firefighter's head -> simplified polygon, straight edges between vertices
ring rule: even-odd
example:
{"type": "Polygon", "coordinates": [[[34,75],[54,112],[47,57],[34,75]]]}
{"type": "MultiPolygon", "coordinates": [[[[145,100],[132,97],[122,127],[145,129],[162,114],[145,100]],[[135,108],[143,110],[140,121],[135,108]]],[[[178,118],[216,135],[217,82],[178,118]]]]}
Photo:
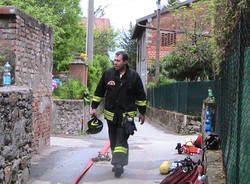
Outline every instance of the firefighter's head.
{"type": "Polygon", "coordinates": [[[114,60],[114,66],[115,70],[119,70],[120,71],[125,69],[128,62],[128,56],[126,52],[124,51],[120,51],[116,52],[114,60]]]}

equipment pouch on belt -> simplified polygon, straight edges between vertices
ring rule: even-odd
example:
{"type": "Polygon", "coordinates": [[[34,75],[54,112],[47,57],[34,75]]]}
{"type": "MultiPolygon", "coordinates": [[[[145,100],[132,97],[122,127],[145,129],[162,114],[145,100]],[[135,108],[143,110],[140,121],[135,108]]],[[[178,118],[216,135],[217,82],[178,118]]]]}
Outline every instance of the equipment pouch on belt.
{"type": "Polygon", "coordinates": [[[123,123],[122,121],[123,126],[125,129],[125,133],[128,135],[133,135],[135,130],[136,131],[137,131],[136,126],[134,122],[134,118],[133,118],[126,116],[123,118],[123,123]]]}

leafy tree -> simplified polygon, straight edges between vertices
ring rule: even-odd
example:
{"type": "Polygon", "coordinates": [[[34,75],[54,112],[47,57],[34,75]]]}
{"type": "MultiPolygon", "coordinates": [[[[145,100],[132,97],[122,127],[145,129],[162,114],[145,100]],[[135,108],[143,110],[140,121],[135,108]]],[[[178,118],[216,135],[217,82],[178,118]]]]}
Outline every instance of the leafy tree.
{"type": "Polygon", "coordinates": [[[178,49],[170,54],[171,55],[167,56],[163,59],[164,63],[164,66],[165,70],[169,71],[168,76],[177,80],[187,80],[191,81],[200,79],[203,80],[214,79],[214,75],[212,65],[212,53],[210,45],[207,43],[201,43],[197,45],[191,45],[187,44],[178,46],[178,49]]]}
{"type": "Polygon", "coordinates": [[[181,30],[182,30],[184,35],[177,41],[181,42],[180,41],[185,43],[190,42],[188,43],[194,44],[199,40],[203,40],[207,39],[210,35],[211,31],[211,26],[212,18],[211,20],[212,15],[210,11],[211,9],[211,5],[210,1],[197,1],[199,2],[194,2],[189,5],[188,7],[186,6],[182,6],[178,8],[171,10],[173,11],[173,15],[176,22],[175,26],[174,24],[174,29],[181,30]]]}
{"type": "Polygon", "coordinates": [[[108,56],[108,52],[110,51],[114,51],[115,46],[116,48],[115,38],[117,35],[118,34],[114,32],[112,28],[103,28],[101,29],[95,29],[94,32],[94,42],[93,46],[94,52],[95,55],[99,55],[108,56]]]}
{"type": "MultiPolygon", "coordinates": [[[[85,30],[81,24],[78,23],[81,21],[80,13],[81,15],[81,10],[79,6],[79,4],[80,0],[67,0],[67,2],[65,2],[64,6],[61,7],[62,11],[57,13],[61,14],[60,15],[60,21],[58,25],[57,26],[63,31],[58,32],[57,37],[59,39],[55,39],[54,44],[54,59],[55,63],[60,65],[61,61],[62,62],[70,63],[73,59],[73,55],[77,53],[79,53],[83,51],[83,44],[85,41],[85,30]]],[[[58,70],[61,70],[61,68],[57,67],[58,70]]],[[[64,71],[68,69],[69,68],[64,69],[63,68],[64,71]]],[[[57,0],[54,1],[58,2],[57,0]]]]}
{"type": "Polygon", "coordinates": [[[129,59],[129,66],[134,69],[136,69],[136,59],[137,55],[136,52],[137,48],[137,44],[135,39],[132,39],[132,37],[134,26],[133,28],[132,23],[130,23],[130,27],[128,31],[122,30],[124,31],[120,34],[122,35],[120,38],[119,43],[120,41],[120,46],[128,53],[129,59]]]}
{"type": "Polygon", "coordinates": [[[19,0],[1,0],[0,3],[0,5],[13,6],[14,6],[36,18],[45,23],[53,27],[57,26],[56,25],[59,21],[59,17],[55,14],[54,13],[53,7],[51,7],[47,4],[44,4],[44,6],[40,6],[39,1],[37,0],[31,0],[27,1],[19,0]]]}
{"type": "MultiPolygon", "coordinates": [[[[212,57],[213,53],[210,45],[206,42],[198,42],[197,45],[184,44],[178,45],[176,50],[168,54],[160,60],[160,75],[164,76],[168,79],[174,79],[178,81],[193,81],[198,79],[203,80],[214,79],[215,76],[212,61],[212,57]]],[[[150,75],[154,75],[155,69],[155,64],[153,64],[153,68],[150,71],[150,75]]]]}
{"type": "Polygon", "coordinates": [[[171,7],[177,5],[179,2],[179,0],[168,0],[168,4],[167,7],[171,7]]]}
{"type": "Polygon", "coordinates": [[[247,8],[250,4],[248,0],[216,0],[208,1],[200,1],[191,4],[192,11],[185,7],[180,8],[175,10],[176,14],[176,19],[179,24],[178,26],[184,28],[186,37],[186,41],[190,41],[195,44],[201,40],[209,42],[210,48],[213,55],[212,60],[212,67],[214,75],[218,76],[221,70],[220,64],[223,58],[225,45],[228,43],[233,26],[239,16],[239,13],[242,8],[247,8]],[[209,33],[209,37],[204,37],[204,33],[209,33]],[[188,24],[188,20],[194,23],[192,24],[188,24]],[[205,6],[199,6],[203,3],[205,3],[205,6]],[[178,13],[183,10],[183,14],[178,13]],[[208,12],[206,14],[202,13],[204,11],[208,12]],[[211,29],[207,29],[209,26],[211,29]]]}
{"type": "Polygon", "coordinates": [[[54,50],[53,57],[54,63],[54,67],[60,66],[56,68],[59,70],[67,70],[66,64],[73,60],[73,55],[82,51],[85,40],[85,32],[83,27],[79,24],[81,17],[81,10],[79,4],[80,0],[42,0],[44,1],[36,0],[31,0],[27,1],[19,0],[1,0],[0,5],[10,5],[14,6],[36,18],[50,26],[54,28],[53,43],[54,50]]]}
{"type": "Polygon", "coordinates": [[[96,55],[94,55],[94,61],[88,63],[88,89],[89,89],[91,94],[93,94],[94,90],[95,90],[98,83],[101,77],[103,72],[108,68],[111,66],[111,62],[109,60],[108,56],[96,55]]]}
{"type": "MultiPolygon", "coordinates": [[[[107,58],[108,54],[109,51],[113,51],[116,46],[115,39],[117,33],[112,30],[114,29],[105,27],[105,28],[94,29],[94,41],[93,45],[94,55],[101,55],[105,57],[103,58],[107,58]]],[[[67,59],[65,59],[61,60],[57,67],[60,71],[68,71],[69,65],[69,61],[70,63],[73,59],[73,55],[67,59]]],[[[78,44],[83,48],[78,50],[85,50],[86,46],[86,28],[84,28],[83,31],[83,42],[78,44]]],[[[75,52],[78,53],[80,52],[75,52]]]]}
{"type": "Polygon", "coordinates": [[[183,6],[176,9],[172,9],[174,17],[176,21],[176,25],[173,25],[174,29],[181,29],[184,33],[177,39],[177,46],[176,50],[167,56],[162,59],[162,65],[163,70],[169,78],[173,78],[177,80],[195,80],[199,79],[203,80],[215,78],[215,69],[212,56],[213,52],[211,48],[211,38],[209,34],[211,30],[211,14],[209,10],[210,4],[207,0],[204,4],[204,2],[198,2],[192,3],[189,7],[183,6]]]}
{"type": "Polygon", "coordinates": [[[212,39],[212,45],[214,53],[214,57],[215,65],[217,73],[220,73],[221,69],[221,63],[223,59],[225,45],[230,41],[229,39],[231,35],[231,31],[233,28],[236,21],[239,17],[240,15],[239,13],[242,8],[248,8],[249,10],[250,5],[250,1],[248,0],[213,0],[212,3],[213,22],[212,39]]]}
{"type": "MultiPolygon", "coordinates": [[[[174,79],[170,79],[169,77],[169,73],[165,68],[165,61],[162,57],[160,60],[160,65],[159,80],[156,82],[151,82],[151,81],[147,84],[147,88],[154,86],[158,86],[163,84],[176,82],[176,80],[174,79]]],[[[155,58],[154,60],[153,58],[152,62],[152,66],[153,67],[149,68],[149,77],[152,78],[155,76],[156,68],[155,58]]],[[[168,54],[167,56],[169,56],[168,54]]]]}

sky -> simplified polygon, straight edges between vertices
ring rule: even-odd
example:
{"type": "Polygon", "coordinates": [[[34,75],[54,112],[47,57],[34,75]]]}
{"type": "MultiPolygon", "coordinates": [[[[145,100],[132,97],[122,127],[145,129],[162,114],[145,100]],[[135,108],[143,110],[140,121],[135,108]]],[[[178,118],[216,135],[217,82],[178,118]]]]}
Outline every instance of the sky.
{"type": "MultiPolygon", "coordinates": [[[[99,5],[106,6],[104,18],[109,18],[111,23],[111,26],[116,30],[129,29],[129,25],[131,21],[133,25],[136,23],[136,19],[138,19],[148,15],[155,12],[153,11],[157,9],[156,2],[158,0],[94,0],[94,8],[97,9],[99,5]]],[[[81,6],[83,13],[84,16],[87,17],[88,4],[88,0],[81,0],[81,6]]],[[[162,5],[167,3],[167,0],[161,0],[162,5]]]]}

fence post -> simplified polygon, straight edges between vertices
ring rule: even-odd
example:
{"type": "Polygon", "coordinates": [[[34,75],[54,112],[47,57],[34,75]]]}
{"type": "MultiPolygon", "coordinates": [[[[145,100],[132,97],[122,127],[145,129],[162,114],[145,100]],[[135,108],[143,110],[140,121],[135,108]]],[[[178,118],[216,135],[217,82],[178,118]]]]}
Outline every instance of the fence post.
{"type": "Polygon", "coordinates": [[[184,113],[187,114],[188,112],[188,93],[189,83],[187,82],[183,83],[186,85],[184,85],[185,93],[185,102],[184,105],[185,103],[185,108],[184,113]]]}

